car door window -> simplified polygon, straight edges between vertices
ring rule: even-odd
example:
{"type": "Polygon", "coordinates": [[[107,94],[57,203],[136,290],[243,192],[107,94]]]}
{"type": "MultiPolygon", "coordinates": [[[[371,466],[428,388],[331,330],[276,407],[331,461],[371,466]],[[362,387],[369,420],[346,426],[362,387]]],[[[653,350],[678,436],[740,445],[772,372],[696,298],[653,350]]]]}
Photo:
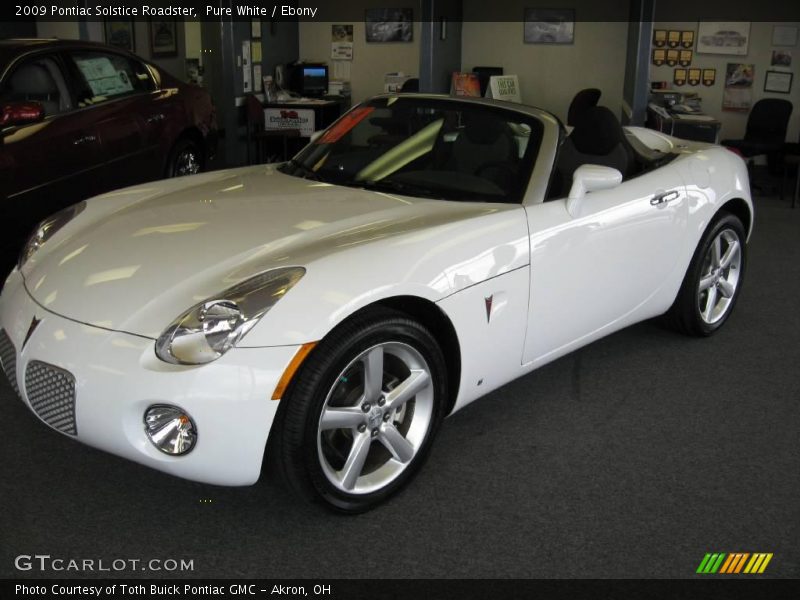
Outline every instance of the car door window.
{"type": "Polygon", "coordinates": [[[6,78],[0,89],[0,103],[28,101],[34,101],[40,103],[44,108],[46,117],[56,115],[72,110],[72,101],[61,69],[53,56],[46,55],[33,57],[20,62],[6,78]]]}
{"type": "Polygon", "coordinates": [[[146,67],[141,63],[125,56],[111,53],[83,51],[71,53],[71,57],[75,65],[80,78],[79,83],[78,103],[79,107],[91,106],[130,95],[152,91],[155,87],[152,78],[146,67]]]}

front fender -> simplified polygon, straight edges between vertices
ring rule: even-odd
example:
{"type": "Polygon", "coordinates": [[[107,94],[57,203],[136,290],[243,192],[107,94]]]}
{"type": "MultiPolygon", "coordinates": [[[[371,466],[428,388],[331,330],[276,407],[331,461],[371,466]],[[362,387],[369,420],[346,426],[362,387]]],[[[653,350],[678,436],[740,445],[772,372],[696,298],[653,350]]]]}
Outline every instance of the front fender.
{"type": "Polygon", "coordinates": [[[388,298],[400,296],[412,296],[435,302],[494,277],[504,274],[529,264],[529,242],[527,224],[522,206],[460,222],[456,228],[445,225],[405,234],[329,254],[306,265],[307,273],[262,319],[240,343],[238,347],[256,347],[303,344],[321,339],[337,325],[362,308],[388,298]]]}

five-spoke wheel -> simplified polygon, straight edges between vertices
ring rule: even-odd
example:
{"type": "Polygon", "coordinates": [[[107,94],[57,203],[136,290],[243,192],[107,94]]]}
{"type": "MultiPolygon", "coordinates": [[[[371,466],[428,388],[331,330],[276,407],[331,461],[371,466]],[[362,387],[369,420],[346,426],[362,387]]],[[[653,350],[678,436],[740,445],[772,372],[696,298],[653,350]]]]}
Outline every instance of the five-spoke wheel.
{"type": "Polygon", "coordinates": [[[429,330],[401,313],[381,308],[370,308],[333,330],[312,352],[294,378],[284,398],[268,451],[269,458],[279,467],[292,487],[314,499],[322,499],[334,508],[350,512],[367,510],[401,488],[416,472],[428,451],[445,411],[446,369],[441,350],[429,330]]]}
{"type": "Polygon", "coordinates": [[[697,302],[701,317],[707,324],[714,324],[725,316],[731,307],[739,283],[742,260],[741,245],[737,233],[731,229],[723,229],[714,238],[707,252],[703,264],[702,273],[698,286],[697,302]]]}
{"type": "Polygon", "coordinates": [[[386,342],[368,349],[351,361],[339,376],[328,394],[319,420],[317,448],[322,469],[331,484],[345,492],[361,494],[381,489],[396,478],[411,462],[425,438],[430,426],[433,412],[433,393],[429,366],[421,354],[411,346],[395,342],[386,342]]]}
{"type": "Polygon", "coordinates": [[[745,229],[739,218],[732,214],[724,211],[717,214],[705,231],[696,249],[675,302],[666,316],[669,324],[682,331],[691,335],[707,336],[718,330],[730,315],[740,292],[746,265],[745,229]]]}

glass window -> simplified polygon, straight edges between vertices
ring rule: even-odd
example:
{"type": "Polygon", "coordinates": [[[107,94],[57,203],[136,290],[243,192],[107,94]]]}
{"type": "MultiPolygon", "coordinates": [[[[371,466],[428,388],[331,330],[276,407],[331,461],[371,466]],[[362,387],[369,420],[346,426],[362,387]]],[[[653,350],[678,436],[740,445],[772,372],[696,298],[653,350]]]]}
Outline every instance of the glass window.
{"type": "Polygon", "coordinates": [[[542,137],[543,127],[539,119],[510,110],[444,99],[425,99],[409,95],[373,100],[354,109],[330,128],[295,159],[283,167],[284,172],[336,184],[387,191],[415,196],[453,200],[499,202],[520,202],[524,194],[542,137]]]}
{"type": "Polygon", "coordinates": [[[89,106],[128,95],[152,91],[154,87],[153,80],[145,65],[122,55],[108,53],[80,51],[71,55],[81,79],[78,103],[80,107],[89,106]]]}
{"type": "Polygon", "coordinates": [[[13,71],[6,77],[0,90],[0,103],[31,101],[39,102],[44,108],[46,116],[56,115],[71,110],[71,98],[68,92],[62,72],[54,58],[47,56],[39,56],[24,61],[15,67],[13,71]]]}

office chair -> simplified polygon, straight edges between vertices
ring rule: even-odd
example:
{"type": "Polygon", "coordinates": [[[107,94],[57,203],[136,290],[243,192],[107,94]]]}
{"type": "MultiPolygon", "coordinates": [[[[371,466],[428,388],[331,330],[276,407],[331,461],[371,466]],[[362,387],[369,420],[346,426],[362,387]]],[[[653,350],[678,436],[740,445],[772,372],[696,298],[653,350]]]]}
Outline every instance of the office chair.
{"type": "Polygon", "coordinates": [[[795,165],[796,178],[792,200],[792,209],[796,207],[800,194],[800,139],[797,143],[786,143],[783,150],[783,166],[782,164],[783,174],[781,188],[780,199],[783,200],[783,193],[786,181],[789,174],[790,165],[795,165]]]}
{"type": "MultiPolygon", "coordinates": [[[[788,124],[793,107],[792,103],[788,100],[773,98],[765,98],[756,102],[748,117],[744,139],[727,139],[721,141],[721,145],[736,149],[748,162],[748,168],[752,167],[752,159],[757,156],[766,155],[770,172],[775,172],[775,167],[782,164],[782,156],[788,124]]],[[[763,182],[757,183],[753,181],[753,187],[763,190],[767,187],[763,182]]]]}
{"type": "Polygon", "coordinates": [[[597,105],[602,94],[601,90],[594,88],[588,88],[580,91],[576,94],[571,102],[568,110],[567,123],[568,126],[575,126],[581,114],[597,105]]]}

